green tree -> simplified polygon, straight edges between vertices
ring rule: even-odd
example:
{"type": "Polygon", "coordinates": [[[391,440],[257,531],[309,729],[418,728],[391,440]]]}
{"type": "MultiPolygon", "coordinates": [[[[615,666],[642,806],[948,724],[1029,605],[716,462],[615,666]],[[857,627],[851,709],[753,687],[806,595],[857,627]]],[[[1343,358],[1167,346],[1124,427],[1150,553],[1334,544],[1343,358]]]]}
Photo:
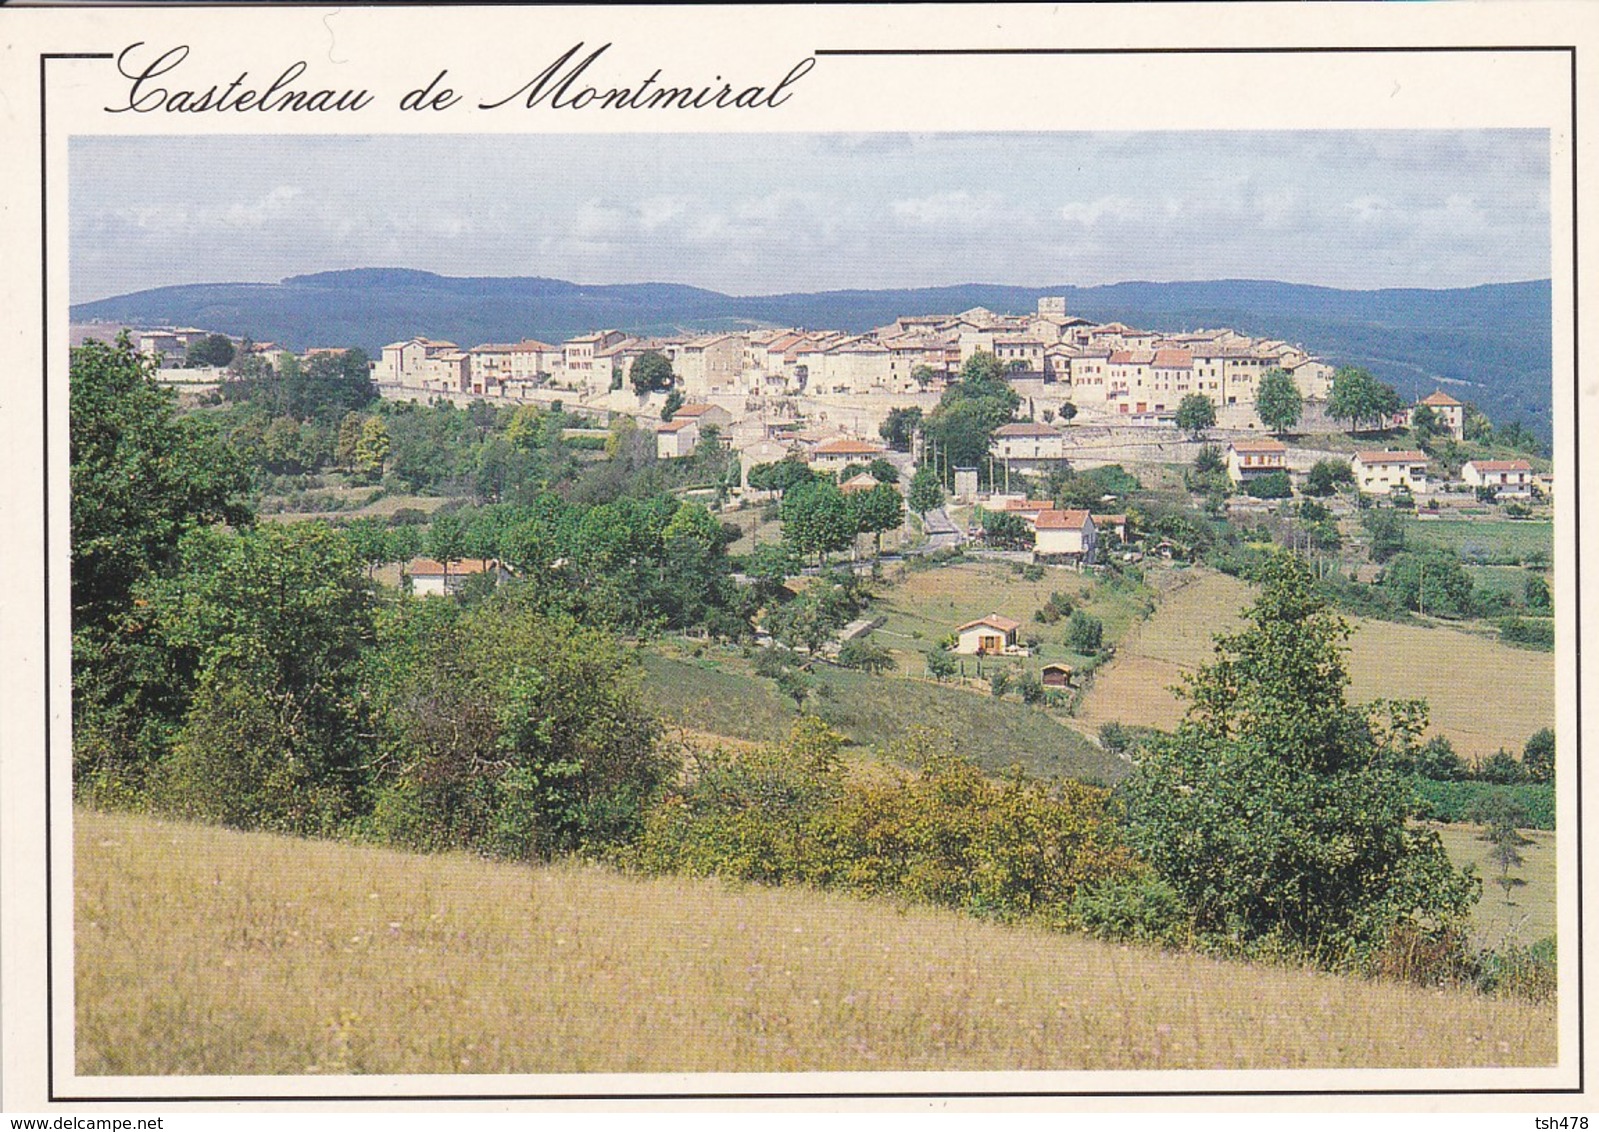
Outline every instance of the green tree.
{"type": "Polygon", "coordinates": [[[353,471],[358,475],[371,479],[380,478],[391,451],[391,440],[389,430],[383,418],[374,416],[366,420],[361,426],[360,436],[354,451],[353,471]]]}
{"type": "Polygon", "coordinates": [[[1175,420],[1176,426],[1188,432],[1195,440],[1208,429],[1215,426],[1217,419],[1215,404],[1209,397],[1201,393],[1192,393],[1184,396],[1179,404],[1175,420]]]}
{"type": "Polygon", "coordinates": [[[1101,647],[1103,639],[1103,624],[1101,620],[1090,615],[1081,610],[1075,610],[1067,622],[1066,644],[1073,652],[1090,656],[1098,652],[1101,647]]]}
{"type": "Polygon", "coordinates": [[[451,564],[465,557],[467,530],[461,518],[455,514],[436,515],[429,527],[425,542],[426,553],[444,566],[444,587],[449,590],[449,569],[451,564]]]}
{"type": "Polygon", "coordinates": [[[1528,572],[1524,582],[1524,600],[1528,610],[1547,614],[1552,608],[1552,601],[1548,582],[1539,572],[1528,572]]]}
{"type": "Polygon", "coordinates": [[[931,466],[923,464],[912,477],[909,493],[908,504],[918,515],[925,516],[928,512],[941,506],[944,500],[944,491],[937,475],[931,466]]]}
{"type": "Polygon", "coordinates": [[[352,411],[345,414],[339,423],[334,452],[334,461],[335,465],[346,470],[353,470],[356,462],[356,456],[363,429],[364,419],[360,413],[352,411]]]}
{"type": "Polygon", "coordinates": [[[1488,862],[1499,870],[1493,881],[1502,890],[1506,904],[1511,905],[1510,895],[1514,888],[1525,885],[1525,880],[1510,875],[1511,868],[1520,868],[1525,862],[1519,850],[1531,842],[1520,833],[1519,827],[1525,824],[1526,816],[1521,806],[1505,794],[1493,794],[1481,798],[1473,804],[1467,815],[1469,819],[1485,827],[1479,838],[1490,843],[1488,862]]]}
{"type": "Polygon", "coordinates": [[[996,698],[1003,698],[1010,688],[1012,681],[1012,675],[1008,668],[1002,666],[994,668],[990,674],[990,688],[992,695],[996,698]]]}
{"type": "Polygon", "coordinates": [[[825,564],[828,554],[848,548],[856,532],[855,520],[847,499],[832,480],[822,479],[798,485],[784,493],[780,512],[783,524],[783,538],[798,558],[814,557],[819,566],[825,564]]]}
{"type": "Polygon", "coordinates": [[[1479,883],[1452,868],[1436,833],[1410,825],[1411,796],[1399,774],[1384,765],[1378,738],[1387,732],[1380,705],[1353,707],[1345,701],[1347,624],[1328,611],[1307,568],[1292,556],[1276,556],[1261,569],[1262,590],[1241,632],[1217,637],[1216,660],[1185,680],[1186,718],[1174,735],[1150,740],[1125,786],[1132,845],[1182,897],[1202,934],[1234,948],[1283,948],[1330,966],[1377,964],[1387,950],[1421,937],[1457,947],[1479,883]]]}
{"type": "Polygon", "coordinates": [[[769,463],[756,465],[750,469],[748,477],[749,485],[756,490],[777,492],[780,496],[797,486],[812,482],[817,477],[801,458],[796,456],[769,463]]]}
{"type": "Polygon", "coordinates": [[[1534,733],[1527,741],[1524,747],[1522,763],[1529,781],[1540,783],[1553,782],[1555,770],[1556,737],[1552,729],[1545,727],[1534,733]]]}
{"type": "Polygon", "coordinates": [[[892,408],[879,428],[880,435],[892,450],[910,453],[916,432],[921,428],[923,416],[922,410],[918,407],[901,408],[892,408]]]}
{"type": "Polygon", "coordinates": [[[848,642],[841,648],[837,659],[841,666],[867,672],[875,675],[891,671],[899,667],[889,650],[868,641],[856,640],[848,642]]]}
{"type": "Polygon", "coordinates": [[[941,683],[945,680],[954,676],[957,670],[956,660],[945,650],[937,646],[928,650],[925,655],[928,674],[941,683]]]}
{"type": "Polygon", "coordinates": [[[1328,396],[1328,412],[1333,418],[1347,422],[1350,432],[1362,431],[1362,425],[1380,428],[1402,407],[1403,401],[1392,388],[1380,382],[1366,370],[1356,367],[1341,367],[1334,374],[1328,396]]]}
{"type": "Polygon", "coordinates": [[[1361,524],[1370,537],[1370,555],[1374,563],[1384,563],[1402,550],[1406,544],[1404,523],[1398,513],[1390,509],[1372,508],[1361,513],[1361,524]]]}
{"type": "Polygon", "coordinates": [[[186,536],[179,565],[168,578],[154,579],[143,590],[142,619],[165,660],[167,692],[187,701],[186,679],[195,680],[173,748],[158,767],[154,798],[164,809],[242,827],[324,833],[358,808],[368,750],[357,688],[363,654],[373,637],[374,594],[353,544],[344,534],[321,523],[266,524],[235,534],[211,527],[186,536]]]}
{"type": "Polygon", "coordinates": [[[114,346],[92,341],[72,351],[70,367],[69,446],[72,542],[70,571],[74,629],[106,626],[126,605],[133,586],[142,578],[171,564],[185,532],[219,522],[247,524],[252,516],[243,500],[250,484],[244,466],[203,416],[179,416],[174,395],[154,381],[153,368],[123,337],[114,346]]]}
{"type": "Polygon", "coordinates": [[[1435,616],[1464,617],[1471,613],[1473,604],[1471,579],[1453,552],[1444,550],[1402,552],[1388,562],[1378,583],[1402,608],[1435,616]]]}
{"type": "Polygon", "coordinates": [[[368,689],[378,727],[373,823],[386,837],[423,849],[469,847],[507,857],[527,859],[619,846],[637,837],[647,806],[676,769],[660,742],[660,723],[642,706],[642,674],[635,656],[600,630],[530,608],[520,594],[505,590],[470,609],[446,602],[406,603],[385,619],[368,689]]]}
{"type": "Polygon", "coordinates": [[[846,499],[859,533],[872,533],[874,541],[874,558],[881,557],[882,534],[903,527],[905,516],[905,503],[897,488],[888,483],[880,482],[869,490],[850,494],[846,499]]]}
{"type": "Polygon", "coordinates": [[[186,355],[186,364],[190,367],[227,367],[233,362],[235,355],[235,345],[225,334],[211,334],[194,341],[189,345],[186,355]]]}
{"type": "Polygon", "coordinates": [[[682,392],[674,388],[669,392],[661,412],[661,421],[670,422],[685,402],[682,392]]]}
{"type": "Polygon", "coordinates": [[[1286,472],[1278,471],[1253,478],[1245,484],[1245,492],[1253,498],[1266,499],[1276,499],[1289,498],[1292,494],[1291,480],[1286,472]]]}
{"type": "Polygon", "coordinates": [[[976,466],[985,477],[994,430],[1011,420],[1020,404],[1020,396],[1005,382],[1005,370],[994,355],[985,351],[977,351],[964,363],[959,380],[946,389],[937,407],[925,422],[924,432],[937,447],[940,462],[948,468],[952,477],[954,467],[976,466]]]}
{"type": "Polygon", "coordinates": [[[663,392],[672,388],[675,378],[670,360],[661,352],[654,350],[647,350],[640,354],[634,361],[629,370],[629,377],[635,392],[641,395],[652,392],[663,392]]]}
{"type": "Polygon", "coordinates": [[[1314,464],[1307,475],[1302,489],[1305,496],[1328,497],[1335,493],[1339,485],[1353,485],[1354,479],[1352,467],[1345,461],[1333,459],[1321,459],[1314,464]]]}
{"type": "Polygon", "coordinates": [[[1302,410],[1302,396],[1292,376],[1284,369],[1274,368],[1262,375],[1256,398],[1256,411],[1262,422],[1268,429],[1280,435],[1298,423],[1302,410]]]}
{"type": "Polygon", "coordinates": [[[879,457],[872,460],[866,470],[879,484],[892,485],[898,485],[900,478],[899,469],[886,458],[879,457]]]}
{"type": "Polygon", "coordinates": [[[979,509],[978,513],[985,545],[993,548],[1015,550],[1030,549],[1035,541],[1033,532],[1021,515],[1014,512],[979,509]]]}

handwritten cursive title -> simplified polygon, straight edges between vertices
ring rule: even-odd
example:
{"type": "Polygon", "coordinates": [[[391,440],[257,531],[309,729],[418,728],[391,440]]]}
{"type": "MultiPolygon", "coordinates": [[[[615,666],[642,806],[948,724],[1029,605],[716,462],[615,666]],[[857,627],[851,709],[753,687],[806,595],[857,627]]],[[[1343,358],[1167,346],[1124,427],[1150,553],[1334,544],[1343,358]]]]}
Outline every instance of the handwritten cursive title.
{"type": "MultiPolygon", "coordinates": [[[[669,76],[664,67],[641,68],[632,78],[601,77],[610,42],[585,51],[584,41],[554,55],[515,91],[487,98],[470,99],[461,90],[472,85],[469,79],[451,78],[448,68],[437,71],[427,83],[399,94],[396,105],[403,111],[426,112],[521,110],[774,110],[790,101],[798,85],[817,65],[814,57],[801,58],[783,73],[736,81],[716,73],[708,80],[669,76]]],[[[141,41],[126,46],[115,59],[117,71],[126,84],[123,100],[103,108],[109,113],[359,113],[385,96],[369,89],[323,85],[303,58],[269,68],[262,79],[245,70],[232,77],[194,77],[190,46],[152,47],[141,41]]]]}

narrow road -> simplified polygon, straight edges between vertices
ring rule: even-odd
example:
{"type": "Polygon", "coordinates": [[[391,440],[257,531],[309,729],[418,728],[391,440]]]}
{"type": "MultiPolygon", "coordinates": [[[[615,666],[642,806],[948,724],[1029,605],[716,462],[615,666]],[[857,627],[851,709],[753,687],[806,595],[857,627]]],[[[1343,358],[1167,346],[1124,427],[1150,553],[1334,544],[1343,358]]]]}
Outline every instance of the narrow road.
{"type": "Polygon", "coordinates": [[[962,545],[964,536],[941,507],[927,512],[923,519],[924,528],[928,536],[928,542],[922,547],[918,548],[917,553],[929,553],[943,549],[962,545]]]}

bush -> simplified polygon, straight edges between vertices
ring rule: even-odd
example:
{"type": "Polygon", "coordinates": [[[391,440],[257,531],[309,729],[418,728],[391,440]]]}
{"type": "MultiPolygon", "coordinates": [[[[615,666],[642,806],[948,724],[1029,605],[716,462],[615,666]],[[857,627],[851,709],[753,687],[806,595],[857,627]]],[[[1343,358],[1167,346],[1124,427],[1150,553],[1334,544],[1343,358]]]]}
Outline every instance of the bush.
{"type": "Polygon", "coordinates": [[[1007,919],[1037,914],[1064,923],[1079,886],[1129,875],[1136,867],[1120,843],[1107,812],[1108,791],[1073,782],[1045,784],[1016,771],[997,782],[968,761],[945,753],[950,740],[919,730],[890,755],[915,770],[884,766],[858,779],[849,775],[839,754],[843,739],[813,718],[797,722],[787,742],[736,754],[718,750],[695,756],[686,780],[651,810],[642,839],[626,860],[641,871],[717,875],[765,883],[801,883],[862,893],[894,896],[1007,919]]]}
{"type": "Polygon", "coordinates": [[[1079,929],[1098,938],[1116,941],[1178,945],[1188,942],[1192,934],[1192,921],[1177,891],[1154,875],[1146,874],[1086,884],[1079,889],[1070,907],[1070,923],[1079,929]]]}
{"type": "Polygon", "coordinates": [[[1523,618],[1512,616],[1499,621],[1500,636],[1506,642],[1544,651],[1552,651],[1555,643],[1554,624],[1552,620],[1523,618]]]}
{"type": "Polygon", "coordinates": [[[841,666],[874,674],[879,674],[894,670],[899,666],[887,649],[865,640],[848,641],[840,650],[837,659],[841,666]]]}
{"type": "Polygon", "coordinates": [[[1290,478],[1286,472],[1273,472],[1263,476],[1256,477],[1245,484],[1244,489],[1249,496],[1260,499],[1277,499],[1288,498],[1293,494],[1290,478]]]}
{"type": "Polygon", "coordinates": [[[1078,610],[1071,614],[1066,635],[1066,644],[1072,651],[1082,655],[1092,655],[1101,648],[1103,636],[1103,623],[1098,619],[1078,610]]]}
{"type": "Polygon", "coordinates": [[[1475,982],[1478,989],[1486,993],[1502,994],[1539,1002],[1553,1002],[1557,991],[1557,946],[1555,937],[1547,937],[1529,946],[1510,945],[1501,950],[1485,951],[1478,956],[1475,982]]]}
{"type": "Polygon", "coordinates": [[[1504,797],[1521,809],[1525,816],[1526,828],[1552,831],[1555,827],[1555,801],[1553,785],[1547,784],[1531,784],[1507,786],[1475,781],[1447,782],[1418,777],[1406,779],[1415,803],[1415,816],[1421,819],[1442,822],[1461,822],[1469,820],[1471,814],[1477,811],[1486,799],[1504,797]]]}

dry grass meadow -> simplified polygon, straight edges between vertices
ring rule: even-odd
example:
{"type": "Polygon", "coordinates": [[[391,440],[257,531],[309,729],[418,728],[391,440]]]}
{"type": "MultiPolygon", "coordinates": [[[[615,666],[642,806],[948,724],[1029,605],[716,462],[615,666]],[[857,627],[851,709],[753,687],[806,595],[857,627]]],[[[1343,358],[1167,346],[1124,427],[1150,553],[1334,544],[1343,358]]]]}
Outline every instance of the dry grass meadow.
{"type": "Polygon", "coordinates": [[[646,1071],[931,1070],[1520,1066],[1552,1064],[1556,1055],[1554,1007],[1134,949],[915,909],[792,890],[737,889],[706,881],[631,879],[594,867],[529,868],[459,856],[432,857],[81,811],[76,816],[76,1051],[80,1074],[502,1073],[646,1071]]]}
{"type": "MultiPolygon", "coordinates": [[[[1466,760],[1489,757],[1502,746],[1518,755],[1527,738],[1540,728],[1554,725],[1554,654],[1514,648],[1482,635],[1445,626],[1409,625],[1349,617],[1354,630],[1349,643],[1350,697],[1362,701],[1384,698],[1425,698],[1430,706],[1432,731],[1446,735],[1466,760]]],[[[1112,721],[1171,729],[1181,720],[1183,706],[1168,689],[1180,683],[1182,674],[1213,658],[1213,635],[1237,630],[1241,623],[1236,613],[1253,599],[1249,584],[1213,571],[1194,571],[1191,582],[1167,594],[1150,620],[1135,626],[1120,645],[1116,659],[1098,673],[1079,710],[1079,717],[1093,728],[1112,721]]]]}

